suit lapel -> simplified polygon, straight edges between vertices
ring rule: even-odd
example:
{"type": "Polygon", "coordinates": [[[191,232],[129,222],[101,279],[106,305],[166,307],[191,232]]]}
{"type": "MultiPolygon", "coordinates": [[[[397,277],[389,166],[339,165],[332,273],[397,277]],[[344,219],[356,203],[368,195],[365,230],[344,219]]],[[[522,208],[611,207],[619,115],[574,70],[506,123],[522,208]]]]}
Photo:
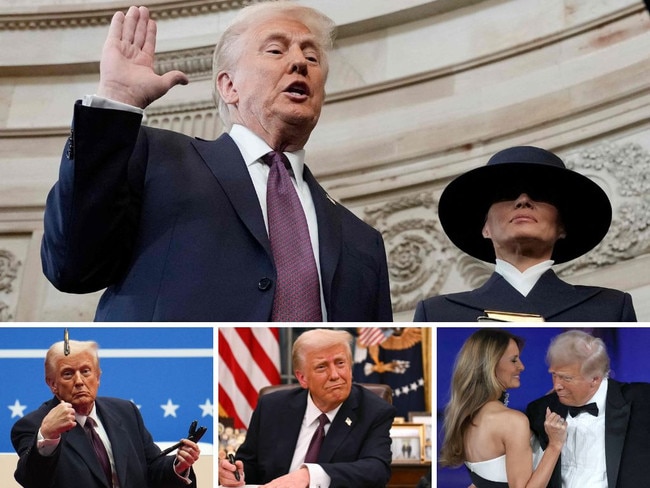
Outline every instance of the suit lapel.
{"type": "Polygon", "coordinates": [[[131,436],[124,427],[120,418],[110,409],[104,407],[100,400],[96,400],[97,411],[100,418],[109,438],[117,475],[122,487],[128,486],[127,468],[129,464],[128,454],[130,451],[128,440],[131,436]]]}
{"type": "Polygon", "coordinates": [[[305,412],[307,400],[307,390],[302,389],[297,395],[292,397],[285,408],[278,412],[276,427],[277,448],[274,453],[275,461],[274,463],[278,468],[276,472],[281,473],[289,473],[292,457],[286,455],[295,451],[305,412]]]}
{"type": "Polygon", "coordinates": [[[629,419],[631,408],[622,395],[619,384],[612,380],[608,380],[608,386],[606,402],[605,423],[606,468],[608,480],[608,486],[612,487],[616,486],[629,419]]]}
{"type": "Polygon", "coordinates": [[[105,480],[105,476],[100,464],[95,454],[92,446],[81,425],[77,424],[74,428],[67,432],[67,441],[71,449],[77,452],[77,453],[98,481],[108,488],[105,480]]]}
{"type": "Polygon", "coordinates": [[[258,198],[244,161],[238,148],[229,135],[224,134],[215,141],[193,140],[192,143],[205,163],[219,183],[243,223],[255,238],[265,249],[271,257],[270,244],[258,198]]]}
{"type": "Polygon", "coordinates": [[[303,172],[303,178],[310,190],[314,204],[318,225],[319,247],[319,257],[324,297],[327,310],[331,310],[330,303],[332,295],[332,287],[341,252],[342,240],[341,220],[336,207],[337,203],[332,199],[318,183],[306,165],[303,172]]]}
{"type": "Polygon", "coordinates": [[[355,427],[358,419],[356,412],[358,405],[358,391],[353,388],[349,397],[342,405],[324,439],[319,456],[319,462],[327,463],[332,461],[334,454],[338,451],[340,446],[355,427]]]}

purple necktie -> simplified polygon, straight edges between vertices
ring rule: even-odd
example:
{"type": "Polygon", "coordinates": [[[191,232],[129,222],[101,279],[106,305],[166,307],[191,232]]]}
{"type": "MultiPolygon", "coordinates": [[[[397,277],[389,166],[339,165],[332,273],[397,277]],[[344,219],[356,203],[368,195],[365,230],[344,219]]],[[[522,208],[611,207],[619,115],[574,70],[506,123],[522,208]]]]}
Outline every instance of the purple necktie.
{"type": "Polygon", "coordinates": [[[105,447],[101,439],[95,430],[95,421],[88,416],[84,425],[84,429],[93,447],[96,456],[104,472],[110,487],[113,487],[112,478],[112,472],[108,455],[105,447]]]}
{"type": "Polygon", "coordinates": [[[305,322],[322,321],[319,279],[305,215],[297,193],[285,165],[289,163],[284,154],[273,151],[262,157],[262,161],[270,167],[267,186],[267,203],[269,234],[277,275],[277,281],[272,313],[272,321],[305,322]]]}
{"type": "Polygon", "coordinates": [[[309,445],[305,459],[304,463],[316,463],[318,459],[319,452],[325,436],[325,432],[324,428],[327,423],[329,423],[329,419],[326,414],[322,413],[318,418],[319,422],[317,429],[312,438],[309,445]]]}

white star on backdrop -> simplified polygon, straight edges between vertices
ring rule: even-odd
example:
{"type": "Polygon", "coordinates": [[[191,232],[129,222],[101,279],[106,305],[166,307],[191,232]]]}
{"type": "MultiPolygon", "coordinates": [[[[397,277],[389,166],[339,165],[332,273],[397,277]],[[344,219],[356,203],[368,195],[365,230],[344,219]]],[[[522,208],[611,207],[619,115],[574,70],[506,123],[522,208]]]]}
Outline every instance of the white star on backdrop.
{"type": "Polygon", "coordinates": [[[213,406],[210,400],[211,399],[206,399],[205,403],[203,404],[198,404],[199,408],[201,408],[202,412],[202,417],[211,416],[213,416],[213,406]]]}
{"type": "Polygon", "coordinates": [[[24,415],[24,411],[27,407],[27,405],[21,405],[18,399],[17,398],[14,404],[15,405],[9,405],[7,406],[12,412],[11,418],[17,417],[22,418],[24,415]]]}
{"type": "Polygon", "coordinates": [[[176,410],[181,406],[173,404],[171,399],[168,399],[167,403],[159,406],[164,410],[164,419],[168,416],[172,416],[175,418],[177,417],[176,412],[176,410]]]}

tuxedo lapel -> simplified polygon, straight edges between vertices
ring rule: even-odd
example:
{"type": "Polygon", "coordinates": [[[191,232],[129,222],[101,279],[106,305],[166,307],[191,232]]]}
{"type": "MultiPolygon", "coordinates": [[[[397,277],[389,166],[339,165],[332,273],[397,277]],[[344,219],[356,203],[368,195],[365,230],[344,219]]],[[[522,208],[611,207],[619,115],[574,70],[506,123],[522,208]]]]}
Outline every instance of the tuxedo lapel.
{"type": "Polygon", "coordinates": [[[340,257],[342,242],[341,220],[336,208],[337,204],[325,191],[316,180],[306,165],[303,172],[303,178],[310,190],[314,204],[318,225],[320,269],[326,308],[331,311],[330,302],[332,295],[332,286],[340,257]]]}
{"type": "Polygon", "coordinates": [[[245,163],[237,146],[229,135],[224,134],[215,141],[207,141],[196,139],[192,143],[222,188],[243,223],[255,238],[264,248],[271,257],[270,244],[259,201],[245,163]]]}
{"type": "Polygon", "coordinates": [[[630,403],[629,405],[623,397],[618,383],[612,380],[608,380],[608,385],[605,418],[605,435],[606,467],[609,487],[617,487],[618,476],[627,429],[631,411],[630,403]]]}

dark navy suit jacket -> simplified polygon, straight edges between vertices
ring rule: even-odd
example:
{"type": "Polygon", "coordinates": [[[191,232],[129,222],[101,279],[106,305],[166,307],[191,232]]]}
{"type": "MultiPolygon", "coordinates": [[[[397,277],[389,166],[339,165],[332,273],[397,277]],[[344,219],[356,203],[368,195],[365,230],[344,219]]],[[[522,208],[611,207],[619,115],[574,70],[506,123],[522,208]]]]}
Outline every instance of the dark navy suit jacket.
{"type": "MultiPolygon", "coordinates": [[[[623,383],[609,379],[605,411],[605,449],[608,486],[612,488],[634,488],[648,485],[648,467],[650,460],[650,383],[623,383]]],[[[526,409],[532,430],[538,438],[543,449],[548,446],[548,438],[543,427],[546,407],[566,418],[568,407],[562,404],[554,392],[530,403],[526,409]]],[[[550,488],[561,488],[561,457],[557,463],[548,486],[550,488]]]]}
{"type": "MultiPolygon", "coordinates": [[[[77,102],[72,131],[61,162],[59,179],[48,196],[45,214],[45,232],[41,252],[44,274],[61,291],[81,294],[106,288],[94,319],[102,321],[270,321],[276,276],[270,245],[258,199],[240,151],[228,134],[215,141],[203,141],[170,131],[141,127],[141,116],[129,112],[85,107],[77,102]]],[[[385,250],[381,234],[329,197],[306,166],[303,176],[311,191],[318,222],[320,264],[325,302],[329,321],[392,321],[392,313],[385,250]]]]}
{"type": "MultiPolygon", "coordinates": [[[[384,488],[390,478],[391,450],[390,429],[396,412],[394,407],[377,395],[358,385],[353,384],[350,396],[342,405],[326,435],[319,453],[318,463],[331,478],[330,488],[384,488]]],[[[245,441],[237,451],[236,458],[243,460],[246,484],[263,484],[288,473],[306,408],[308,391],[299,387],[293,390],[280,391],[261,396],[250,422],[245,441]]]]}
{"type": "Polygon", "coordinates": [[[540,278],[528,295],[524,297],[515,289],[498,273],[494,273],[484,285],[472,291],[432,297],[420,302],[416,309],[414,321],[443,322],[474,322],[487,310],[537,314],[543,316],[546,321],[585,322],[628,322],[637,321],[630,294],[616,290],[598,287],[572,285],[560,280],[552,270],[548,270],[540,278]]]}
{"type": "MultiPolygon", "coordinates": [[[[103,472],[83,428],[79,425],[61,435],[61,440],[53,455],[45,457],[39,454],[37,448],[37,434],[43,419],[51,409],[61,402],[56,397],[16,422],[11,430],[11,439],[19,458],[15,478],[24,488],[109,488],[103,472]]],[[[110,440],[117,474],[121,488],[165,488],[196,487],[193,471],[190,476],[194,482],[189,486],[176,475],[173,469],[174,456],[156,457],[160,452],[146,428],[137,407],[131,402],[115,398],[97,397],[96,402],[97,412],[110,440]]]]}

